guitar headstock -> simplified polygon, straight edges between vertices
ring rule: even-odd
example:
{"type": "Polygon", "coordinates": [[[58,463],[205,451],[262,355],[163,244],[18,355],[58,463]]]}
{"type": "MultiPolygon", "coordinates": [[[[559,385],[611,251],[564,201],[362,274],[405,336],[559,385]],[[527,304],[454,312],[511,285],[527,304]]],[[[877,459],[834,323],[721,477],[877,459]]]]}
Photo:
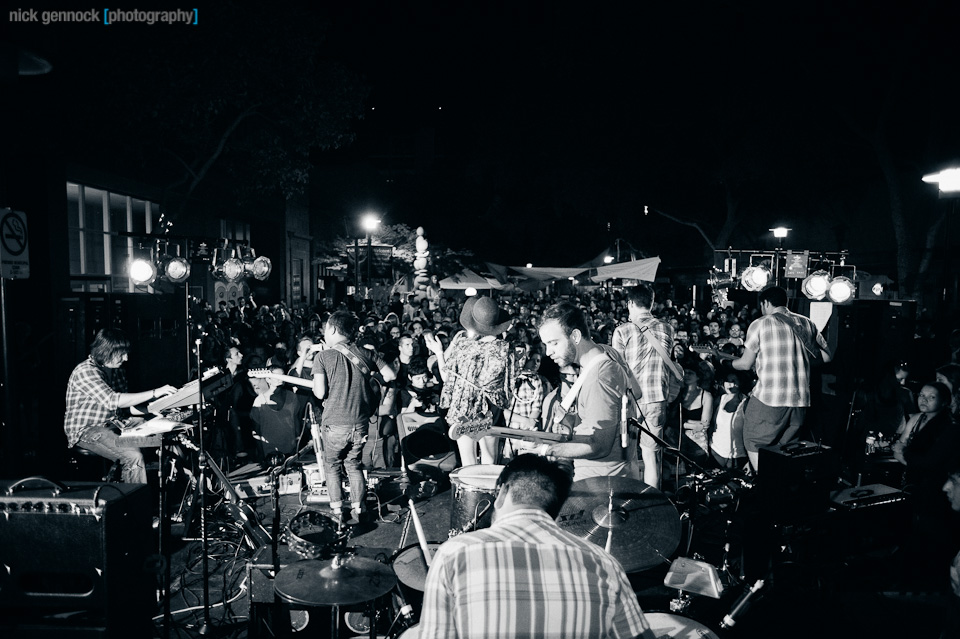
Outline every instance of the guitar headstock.
{"type": "Polygon", "coordinates": [[[263,379],[277,377],[277,374],[271,370],[267,368],[258,368],[254,369],[249,369],[247,372],[247,377],[254,379],[263,379]]]}

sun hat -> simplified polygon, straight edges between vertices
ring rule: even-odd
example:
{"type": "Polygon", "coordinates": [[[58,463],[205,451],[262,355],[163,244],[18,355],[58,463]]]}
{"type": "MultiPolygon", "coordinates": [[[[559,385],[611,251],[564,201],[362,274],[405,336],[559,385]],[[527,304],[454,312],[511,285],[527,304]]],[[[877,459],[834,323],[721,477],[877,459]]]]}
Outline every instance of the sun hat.
{"type": "Polygon", "coordinates": [[[465,303],[460,315],[460,322],[464,327],[481,335],[488,336],[499,335],[508,329],[513,320],[509,314],[502,310],[492,298],[485,296],[481,297],[471,297],[465,303]]]}

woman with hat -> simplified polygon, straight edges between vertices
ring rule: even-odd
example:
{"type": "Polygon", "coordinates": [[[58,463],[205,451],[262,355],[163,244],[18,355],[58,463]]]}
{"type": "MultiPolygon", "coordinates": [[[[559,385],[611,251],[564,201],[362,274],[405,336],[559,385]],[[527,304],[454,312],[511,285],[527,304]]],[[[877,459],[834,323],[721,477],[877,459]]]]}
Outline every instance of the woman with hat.
{"type": "MultiPolygon", "coordinates": [[[[466,330],[457,334],[445,352],[439,341],[431,335],[426,345],[437,356],[444,385],[440,400],[440,407],[447,410],[446,420],[450,426],[471,423],[493,426],[497,421],[504,407],[508,407],[519,369],[516,352],[502,336],[510,327],[512,320],[491,297],[470,297],[465,303],[460,315],[460,322],[466,330]]],[[[477,464],[476,442],[467,435],[457,440],[462,466],[477,464]]],[[[481,442],[481,461],[486,464],[496,463],[496,438],[486,436],[481,442]]]]}

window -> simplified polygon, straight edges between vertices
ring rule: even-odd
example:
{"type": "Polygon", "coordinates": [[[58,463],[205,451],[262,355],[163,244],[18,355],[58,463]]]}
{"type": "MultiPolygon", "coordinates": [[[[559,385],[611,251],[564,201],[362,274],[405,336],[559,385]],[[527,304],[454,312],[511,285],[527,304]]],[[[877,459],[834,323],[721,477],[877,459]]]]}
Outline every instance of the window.
{"type": "Polygon", "coordinates": [[[149,292],[149,288],[135,288],[127,276],[127,266],[141,244],[139,240],[125,233],[149,235],[159,219],[159,206],[152,202],[67,181],[68,226],[71,290],[77,292],[149,292]]]}

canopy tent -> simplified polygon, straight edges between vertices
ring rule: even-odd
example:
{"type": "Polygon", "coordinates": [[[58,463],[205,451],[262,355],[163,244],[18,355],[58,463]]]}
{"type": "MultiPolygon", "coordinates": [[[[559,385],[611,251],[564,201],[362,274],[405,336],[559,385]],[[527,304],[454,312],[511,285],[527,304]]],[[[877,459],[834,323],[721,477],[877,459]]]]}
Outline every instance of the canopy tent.
{"type": "Polygon", "coordinates": [[[550,267],[509,267],[513,270],[529,278],[539,280],[544,280],[565,279],[571,277],[575,277],[588,270],[590,267],[576,267],[572,268],[550,267]]]}
{"type": "Polygon", "coordinates": [[[633,279],[651,282],[655,281],[658,268],[661,261],[659,257],[654,257],[634,261],[619,263],[598,267],[596,270],[597,274],[590,277],[593,282],[601,282],[610,279],[620,278],[627,279],[633,279]]]}
{"type": "Polygon", "coordinates": [[[502,284],[495,279],[483,277],[470,269],[465,268],[457,273],[441,280],[440,285],[441,289],[456,290],[464,290],[470,288],[480,289],[513,290],[513,284],[502,284]]]}

